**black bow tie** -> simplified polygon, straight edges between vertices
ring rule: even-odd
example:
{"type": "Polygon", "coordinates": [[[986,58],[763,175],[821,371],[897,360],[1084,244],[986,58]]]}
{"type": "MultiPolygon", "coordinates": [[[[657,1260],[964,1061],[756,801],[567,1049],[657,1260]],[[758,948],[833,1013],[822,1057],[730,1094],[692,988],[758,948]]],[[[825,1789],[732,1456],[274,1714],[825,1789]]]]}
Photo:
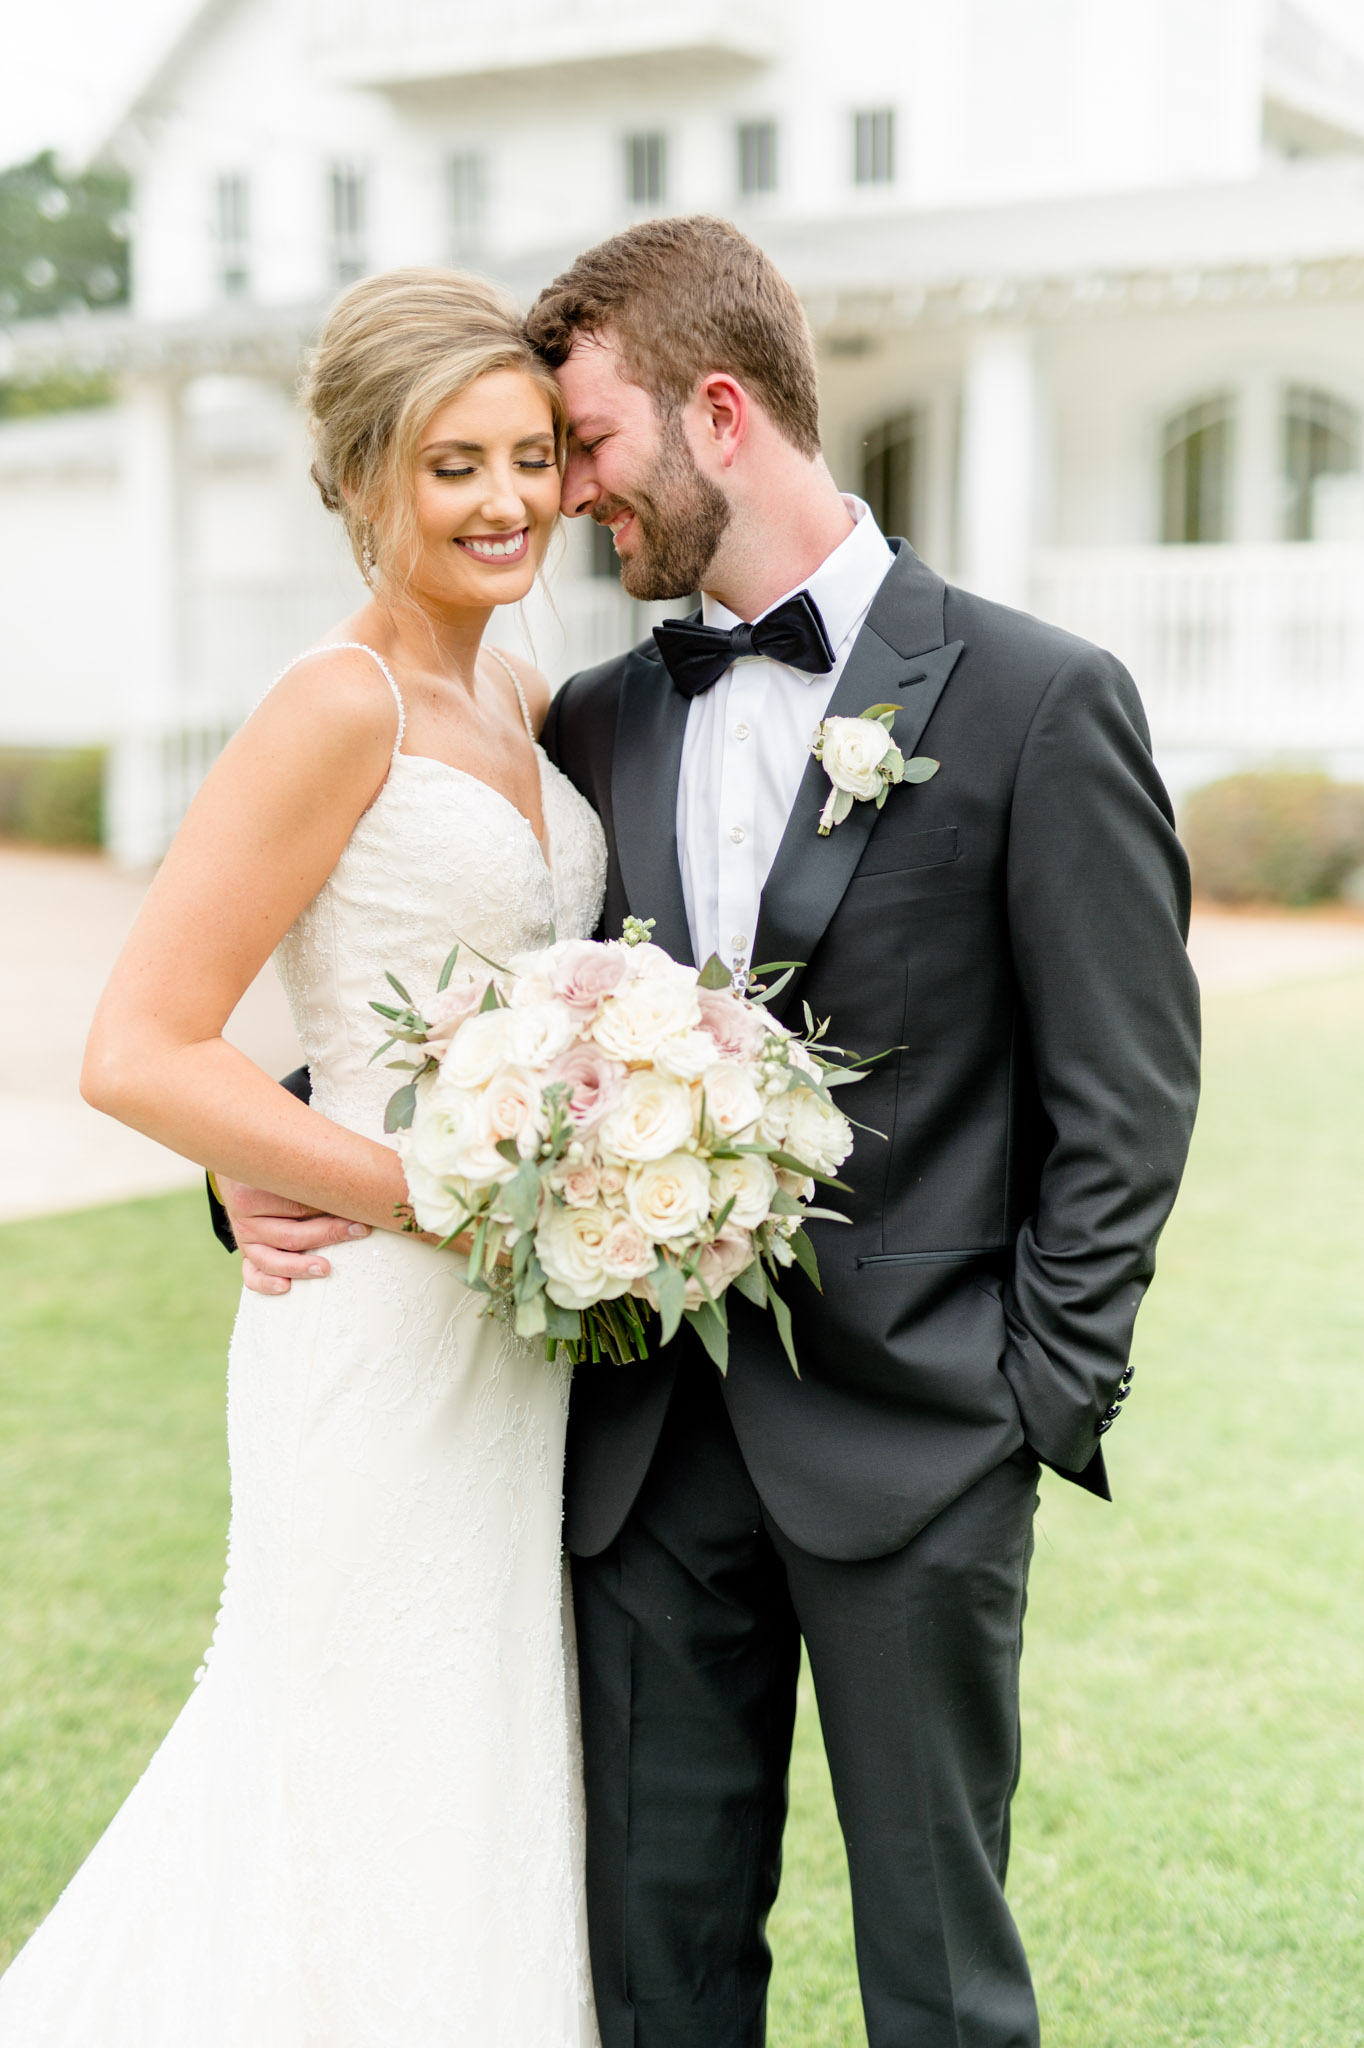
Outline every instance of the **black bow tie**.
{"type": "Polygon", "coordinates": [[[818,609],[807,590],[801,590],[753,624],[741,622],[731,629],[710,627],[694,621],[668,620],[654,628],[654,636],[665,664],[678,690],[689,699],[709,690],[738,658],[753,655],[765,656],[811,674],[827,674],[836,660],[818,609]]]}

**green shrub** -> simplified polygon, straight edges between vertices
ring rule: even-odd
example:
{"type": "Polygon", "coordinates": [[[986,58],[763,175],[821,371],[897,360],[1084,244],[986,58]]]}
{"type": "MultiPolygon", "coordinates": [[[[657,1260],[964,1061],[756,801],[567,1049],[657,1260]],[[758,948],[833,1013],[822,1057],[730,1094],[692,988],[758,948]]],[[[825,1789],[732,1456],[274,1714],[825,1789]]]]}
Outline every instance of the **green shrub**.
{"type": "Polygon", "coordinates": [[[95,846],[101,843],[105,752],[100,747],[70,750],[0,749],[0,835],[52,846],[95,846]]]}
{"type": "Polygon", "coordinates": [[[1183,829],[1197,892],[1214,900],[1231,903],[1260,901],[1296,906],[1337,898],[1348,878],[1364,863],[1364,785],[1337,783],[1321,772],[1243,772],[1195,791],[1186,805],[1183,829]]]}

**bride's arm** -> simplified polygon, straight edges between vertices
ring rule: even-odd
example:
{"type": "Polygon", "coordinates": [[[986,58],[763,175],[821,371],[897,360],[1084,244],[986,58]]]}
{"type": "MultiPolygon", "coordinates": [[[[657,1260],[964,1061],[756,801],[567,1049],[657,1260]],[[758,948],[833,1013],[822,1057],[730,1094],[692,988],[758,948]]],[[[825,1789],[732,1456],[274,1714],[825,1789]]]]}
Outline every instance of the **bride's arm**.
{"type": "Polygon", "coordinates": [[[204,782],[144,902],[97,1010],[80,1083],[86,1101],[200,1164],[314,1208],[391,1229],[406,1192],[399,1161],[389,1148],[336,1125],[296,1100],[221,1036],[228,1017],[281,938],[331,873],[354,827],[384,782],[396,733],[397,707],[372,664],[362,655],[337,652],[318,656],[284,678],[227,748],[204,782]]]}

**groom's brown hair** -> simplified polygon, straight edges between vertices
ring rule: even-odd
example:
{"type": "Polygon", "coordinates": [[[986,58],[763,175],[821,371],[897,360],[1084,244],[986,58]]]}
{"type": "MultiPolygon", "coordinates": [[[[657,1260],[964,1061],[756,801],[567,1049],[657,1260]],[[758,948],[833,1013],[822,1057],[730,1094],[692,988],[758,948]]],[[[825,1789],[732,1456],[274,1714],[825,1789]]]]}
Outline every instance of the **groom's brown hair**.
{"type": "Polygon", "coordinates": [[[564,363],[577,336],[608,333],[618,347],[626,376],[649,393],[664,415],[687,404],[703,376],[717,371],[732,375],[756,397],[784,437],[808,457],[820,453],[816,362],[810,329],[797,294],[764,252],[728,221],[706,216],[655,219],[632,227],[583,253],[539,295],[526,324],[531,345],[552,369],[564,363]]]}

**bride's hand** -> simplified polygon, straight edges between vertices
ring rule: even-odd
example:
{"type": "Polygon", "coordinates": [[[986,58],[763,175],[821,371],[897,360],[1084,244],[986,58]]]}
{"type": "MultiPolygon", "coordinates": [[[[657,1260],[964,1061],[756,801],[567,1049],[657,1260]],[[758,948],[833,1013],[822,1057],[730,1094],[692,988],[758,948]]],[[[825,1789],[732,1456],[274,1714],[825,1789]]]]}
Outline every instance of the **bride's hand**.
{"type": "Polygon", "coordinates": [[[329,1260],[319,1255],[326,1246],[371,1235],[368,1226],[310,1209],[304,1205],[217,1175],[216,1185],[235,1240],[242,1254],[242,1281],[249,1291],[273,1296],[287,1293],[294,1279],[327,1278],[331,1270],[329,1260]]]}

